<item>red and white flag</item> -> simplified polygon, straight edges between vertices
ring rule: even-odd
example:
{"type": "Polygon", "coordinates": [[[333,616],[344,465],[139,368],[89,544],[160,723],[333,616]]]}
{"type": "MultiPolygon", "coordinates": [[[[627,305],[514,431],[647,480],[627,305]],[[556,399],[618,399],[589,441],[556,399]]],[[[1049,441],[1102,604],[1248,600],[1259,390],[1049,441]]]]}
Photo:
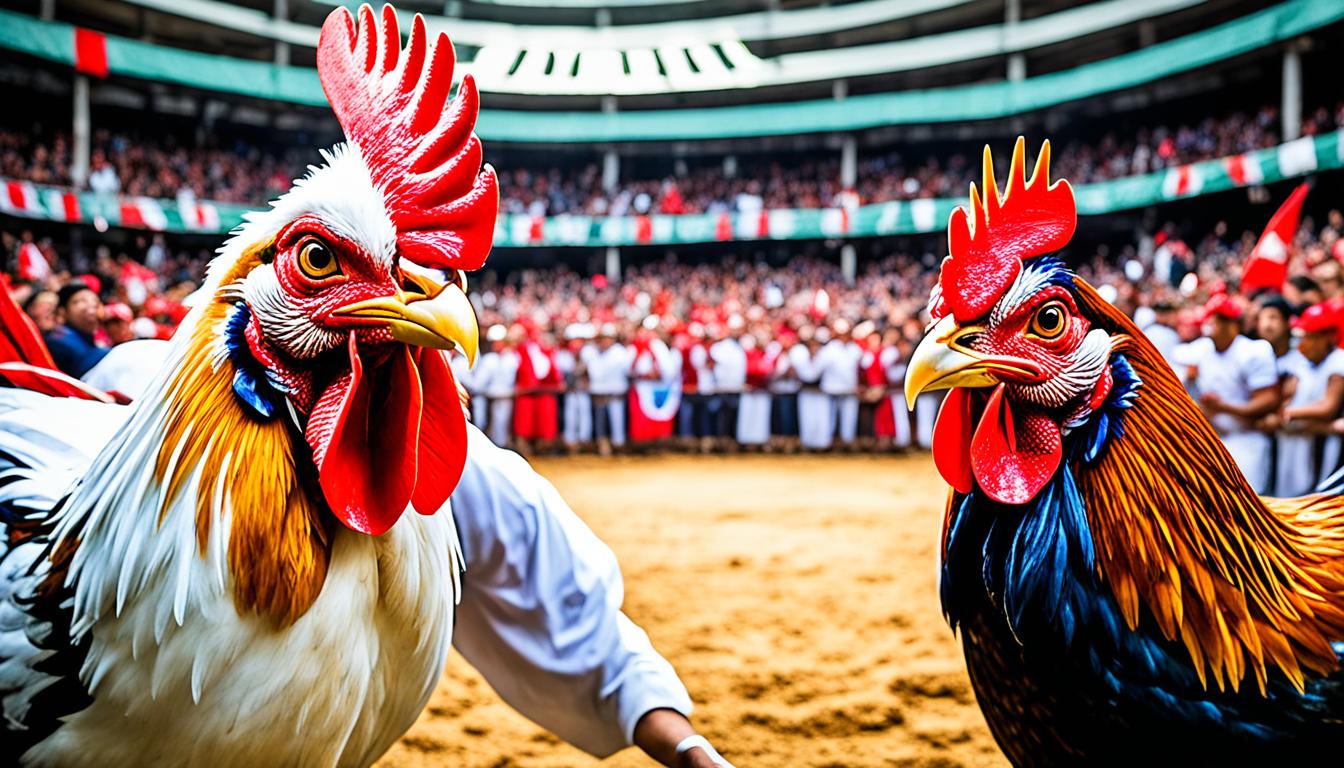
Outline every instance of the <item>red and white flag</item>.
{"type": "Polygon", "coordinates": [[[1258,184],[1263,181],[1263,170],[1257,156],[1252,152],[1239,155],[1234,155],[1224,158],[1225,169],[1233,183],[1238,186],[1244,186],[1258,184]]]}
{"type": "Polygon", "coordinates": [[[179,199],[179,213],[185,227],[192,231],[214,232],[219,230],[221,223],[217,208],[209,202],[200,202],[190,199],[179,199]]]}
{"type": "Polygon", "coordinates": [[[5,193],[0,199],[0,209],[19,215],[31,217],[45,216],[45,212],[42,206],[36,189],[31,183],[25,182],[7,181],[5,185],[5,193]]]}
{"type": "Polygon", "coordinates": [[[120,204],[120,225],[124,227],[148,229],[159,231],[166,229],[168,224],[167,217],[162,207],[156,199],[145,197],[124,198],[120,204]]]}
{"type": "Polygon", "coordinates": [[[673,431],[673,424],[680,406],[682,389],[680,380],[672,380],[665,376],[663,368],[670,353],[665,347],[654,348],[650,341],[636,340],[634,347],[636,352],[631,371],[638,377],[630,391],[630,439],[636,443],[670,437],[673,431]]]}
{"type": "Polygon", "coordinates": [[[1203,185],[1203,174],[1197,166],[1189,165],[1182,165],[1168,170],[1163,180],[1162,195],[1168,199],[1198,194],[1201,190],[1203,185]]]}
{"type": "Polygon", "coordinates": [[[36,244],[28,241],[20,245],[18,252],[18,273],[21,278],[32,281],[43,281],[51,275],[50,265],[36,244]]]}
{"type": "Polygon", "coordinates": [[[1245,292],[1264,287],[1280,289],[1287,276],[1289,262],[1292,255],[1293,242],[1300,218],[1302,206],[1308,190],[1308,184],[1302,183],[1296,188],[1271,219],[1244,266],[1240,289],[1245,292]]]}

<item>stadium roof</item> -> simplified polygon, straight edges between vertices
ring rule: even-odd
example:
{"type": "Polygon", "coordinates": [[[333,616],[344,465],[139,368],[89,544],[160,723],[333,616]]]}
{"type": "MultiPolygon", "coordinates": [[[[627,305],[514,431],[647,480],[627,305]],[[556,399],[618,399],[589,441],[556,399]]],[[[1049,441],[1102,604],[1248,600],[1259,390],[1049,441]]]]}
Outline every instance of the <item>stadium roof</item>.
{"type": "MultiPolygon", "coordinates": [[[[832,34],[966,4],[972,0],[867,0],[846,5],[786,11],[766,11],[707,19],[602,27],[522,25],[435,16],[426,17],[430,31],[443,30],[457,43],[475,47],[474,57],[461,63],[455,77],[471,73],[484,92],[532,95],[632,95],[768,87],[876,75],[998,56],[1068,41],[1203,4],[1206,0],[1104,0],[1008,25],[1000,23],[892,41],[803,51],[762,58],[754,54],[745,42],[832,34]]],[[[319,28],[275,18],[266,13],[215,0],[123,0],[128,3],[288,43],[315,47],[319,28]]],[[[402,11],[403,28],[409,28],[411,13],[402,11]]]]}
{"type": "MultiPolygon", "coordinates": [[[[963,85],[851,95],[842,101],[819,99],[687,109],[626,110],[613,113],[592,111],[483,108],[479,128],[484,139],[525,142],[613,142],[787,135],[857,130],[881,126],[959,122],[1000,118],[1150,83],[1261,49],[1344,19],[1344,5],[1334,0],[1287,0],[1271,7],[1197,32],[1067,69],[1018,80],[1000,80],[963,85]]],[[[107,63],[112,74],[282,102],[324,106],[326,101],[312,68],[287,66],[171,48],[140,40],[106,36],[107,63]]],[[[0,11],[0,23],[6,27],[0,46],[66,64],[76,63],[72,26],[0,11]]],[[[1147,8],[1149,3],[1181,0],[1120,0],[1132,8],[1147,8]]],[[[1085,7],[1127,11],[1113,0],[1085,7]]],[[[899,41],[892,46],[909,45],[913,41],[899,41]]],[[[1039,17],[1048,20],[1067,12],[1039,17]]]]}

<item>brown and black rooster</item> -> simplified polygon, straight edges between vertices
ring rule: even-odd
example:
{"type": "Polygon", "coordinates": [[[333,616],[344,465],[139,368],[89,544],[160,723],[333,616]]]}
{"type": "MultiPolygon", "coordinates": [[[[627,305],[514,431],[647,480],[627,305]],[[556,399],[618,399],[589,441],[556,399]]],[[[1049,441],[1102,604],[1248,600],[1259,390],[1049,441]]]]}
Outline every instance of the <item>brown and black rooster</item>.
{"type": "Polygon", "coordinates": [[[1171,369],[1135,325],[1053,255],[1071,239],[1077,221],[1073,193],[1067,182],[1050,183],[1048,142],[1027,182],[1023,140],[1017,140],[1006,190],[1000,196],[986,148],[982,199],[972,184],[969,209],[957,208],[949,223],[949,252],[930,302],[931,326],[910,362],[905,391],[910,402],[922,391],[950,389],[935,429],[934,454],[939,471],[952,487],[942,540],[941,595],[946,618],[961,634],[972,683],[990,728],[1010,760],[1021,765],[1220,763],[1290,764],[1297,759],[1344,754],[1344,674],[1339,673],[1344,636],[1344,497],[1330,495],[1281,500],[1257,497],[1171,369]]]}

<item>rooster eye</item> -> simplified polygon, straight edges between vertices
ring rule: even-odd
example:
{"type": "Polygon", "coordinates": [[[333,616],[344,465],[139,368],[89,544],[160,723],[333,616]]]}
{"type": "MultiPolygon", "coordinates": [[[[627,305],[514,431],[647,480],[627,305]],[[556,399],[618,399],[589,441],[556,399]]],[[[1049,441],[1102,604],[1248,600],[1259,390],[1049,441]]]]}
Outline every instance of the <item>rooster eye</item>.
{"type": "Polygon", "coordinates": [[[1046,340],[1052,340],[1062,334],[1066,326],[1066,309],[1058,302],[1049,302],[1037,310],[1030,323],[1029,332],[1046,340]]]}
{"type": "Polygon", "coordinates": [[[320,241],[311,238],[301,246],[298,258],[298,265],[305,276],[313,280],[320,280],[340,274],[340,267],[334,255],[326,245],[320,241]]]}

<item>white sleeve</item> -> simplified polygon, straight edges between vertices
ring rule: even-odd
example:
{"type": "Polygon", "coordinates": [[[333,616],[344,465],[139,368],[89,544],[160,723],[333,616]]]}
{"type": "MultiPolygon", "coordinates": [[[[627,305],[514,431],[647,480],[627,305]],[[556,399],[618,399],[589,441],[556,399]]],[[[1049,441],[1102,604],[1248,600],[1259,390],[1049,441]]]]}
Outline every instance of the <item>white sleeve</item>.
{"type": "Polygon", "coordinates": [[[643,715],[656,708],[669,708],[689,716],[693,704],[671,665],[653,648],[646,633],[622,614],[623,581],[614,555],[565,503],[554,487],[514,452],[498,448],[470,424],[467,465],[451,500],[466,563],[465,583],[454,632],[454,645],[511,707],[582,750],[603,758],[632,744],[635,726],[643,715]]]}
{"type": "Polygon", "coordinates": [[[1267,341],[1257,340],[1248,345],[1248,352],[1245,367],[1245,375],[1247,387],[1253,391],[1274,385],[1278,383],[1277,361],[1272,347],[1267,341]]]}

